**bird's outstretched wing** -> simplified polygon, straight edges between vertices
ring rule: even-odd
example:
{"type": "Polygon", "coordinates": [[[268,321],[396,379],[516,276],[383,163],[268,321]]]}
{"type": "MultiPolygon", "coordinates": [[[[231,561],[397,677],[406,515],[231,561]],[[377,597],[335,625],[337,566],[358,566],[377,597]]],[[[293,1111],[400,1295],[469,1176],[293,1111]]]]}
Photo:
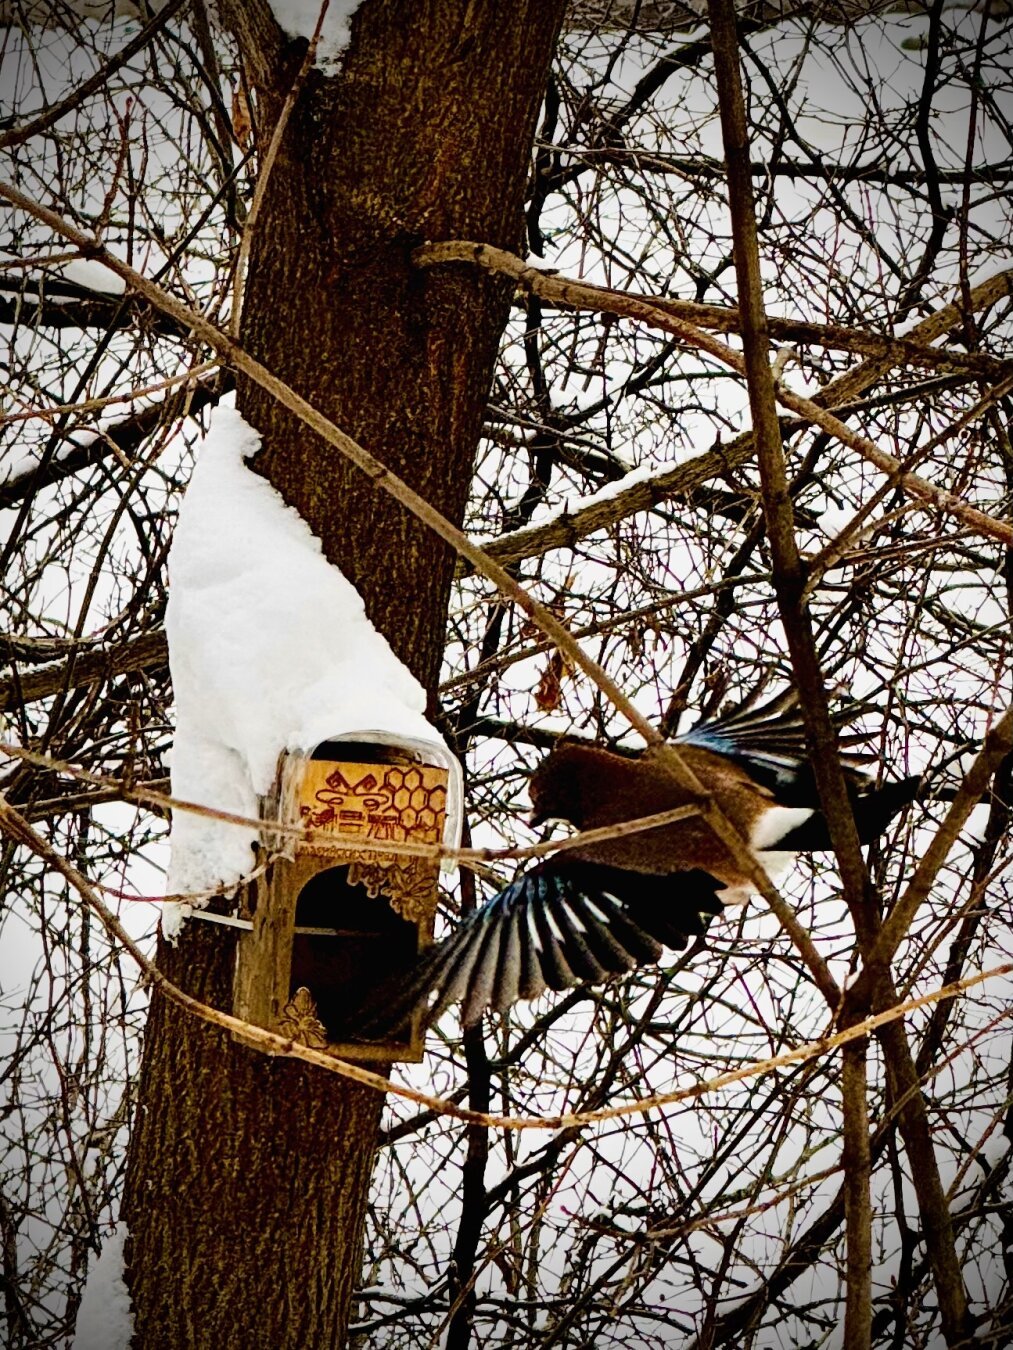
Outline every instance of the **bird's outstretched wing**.
{"type": "MultiPolygon", "coordinates": [[[[663,947],[683,949],[723,907],[717,896],[722,884],[703,871],[693,870],[664,876],[641,874],[590,862],[555,859],[532,868],[468,917],[447,940],[428,951],[397,995],[377,1002],[372,1026],[404,1019],[413,1009],[422,1008],[428,1026],[452,1003],[463,1000],[462,1021],[467,1025],[477,1022],[485,1010],[504,1011],[519,999],[532,999],[549,989],[562,990],[583,983],[594,983],[660,959],[663,947]]],[[[364,1030],[372,1030],[367,1009],[364,1030]]]]}

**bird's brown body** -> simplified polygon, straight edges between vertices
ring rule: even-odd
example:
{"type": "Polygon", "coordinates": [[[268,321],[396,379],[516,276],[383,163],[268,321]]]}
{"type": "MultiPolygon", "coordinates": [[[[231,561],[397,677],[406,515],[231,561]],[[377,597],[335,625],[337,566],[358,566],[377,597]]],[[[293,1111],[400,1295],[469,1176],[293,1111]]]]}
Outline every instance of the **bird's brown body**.
{"type": "MultiPolygon", "coordinates": [[[[670,769],[649,754],[634,758],[580,742],[563,742],[539,765],[531,779],[532,823],[561,818],[581,830],[592,830],[698,803],[701,798],[678,782],[670,769]]],[[[688,866],[705,870],[733,890],[750,886],[726,848],[699,814],[670,824],[568,850],[570,857],[650,874],[672,874],[674,860],[690,860],[688,866]]],[[[780,810],[770,790],[756,783],[740,765],[703,747],[680,745],[679,754],[711,799],[747,842],[755,844],[762,819],[772,810],[780,810]]]]}

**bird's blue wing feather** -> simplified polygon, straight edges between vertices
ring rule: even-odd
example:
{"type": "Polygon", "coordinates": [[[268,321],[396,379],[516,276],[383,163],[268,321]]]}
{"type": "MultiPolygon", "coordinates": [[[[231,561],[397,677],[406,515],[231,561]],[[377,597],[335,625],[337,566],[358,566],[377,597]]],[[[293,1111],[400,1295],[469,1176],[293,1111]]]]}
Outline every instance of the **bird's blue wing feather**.
{"type": "Polygon", "coordinates": [[[428,1025],[451,1003],[463,1001],[462,1018],[466,1025],[477,1021],[485,1010],[504,1011],[519,999],[533,998],[548,990],[563,990],[579,984],[598,982],[659,959],[665,946],[682,949],[722,907],[717,895],[721,884],[704,872],[694,871],[661,876],[640,874],[585,861],[555,861],[532,868],[466,919],[446,941],[426,953],[393,1007],[386,1005],[387,1016],[404,1018],[413,1008],[422,1008],[428,1025]]]}
{"type": "MultiPolygon", "coordinates": [[[[809,759],[803,721],[795,703],[784,710],[782,700],[775,713],[768,709],[738,712],[704,721],[676,738],[676,743],[703,748],[739,763],[757,783],[773,792],[779,803],[788,806],[817,806],[818,800],[814,777],[809,759]]],[[[861,793],[868,784],[869,775],[855,756],[843,755],[841,764],[853,789],[861,793]]]]}

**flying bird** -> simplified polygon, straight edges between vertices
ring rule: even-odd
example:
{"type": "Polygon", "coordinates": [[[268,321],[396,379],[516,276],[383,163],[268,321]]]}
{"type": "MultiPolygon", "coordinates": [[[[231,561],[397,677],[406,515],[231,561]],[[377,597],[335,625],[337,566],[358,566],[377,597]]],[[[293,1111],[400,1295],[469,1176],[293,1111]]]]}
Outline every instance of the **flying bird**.
{"type": "MultiPolygon", "coordinates": [[[[503,1012],[517,1001],[586,983],[595,983],[659,960],[665,947],[683,950],[726,906],[743,903],[755,888],[700,814],[571,848],[537,863],[466,918],[452,935],[423,954],[392,999],[384,999],[386,1019],[420,1009],[428,1026],[450,1005],[460,1000],[464,1025],[476,1023],[486,1010],[503,1012]]],[[[770,716],[769,710],[704,721],[676,740],[681,757],[772,876],[797,854],[831,847],[798,714],[770,716]]],[[[650,749],[633,758],[584,741],[559,742],[531,777],[532,825],[556,819],[585,831],[637,820],[699,801],[695,793],[678,783],[650,749]]],[[[877,787],[853,757],[843,757],[842,766],[860,840],[866,844],[880,835],[898,812],[916,797],[921,779],[917,775],[877,787]]]]}

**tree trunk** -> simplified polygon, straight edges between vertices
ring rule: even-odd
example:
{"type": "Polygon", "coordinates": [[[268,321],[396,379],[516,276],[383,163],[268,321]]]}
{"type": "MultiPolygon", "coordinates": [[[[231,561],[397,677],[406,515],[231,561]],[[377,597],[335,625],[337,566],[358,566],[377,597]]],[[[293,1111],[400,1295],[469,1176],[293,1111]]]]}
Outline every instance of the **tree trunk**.
{"type": "MultiPolygon", "coordinates": [[[[475,268],[412,269],[411,250],[426,239],[473,238],[515,249],[535,121],[564,0],[431,0],[428,4],[367,0],[353,17],[351,45],[339,77],[310,72],[296,100],[271,175],[253,241],[241,339],[251,351],[455,521],[461,521],[509,290],[475,268]]],[[[155,996],[149,1019],[125,1196],[128,1280],[135,1308],[135,1346],[147,1347],[324,1348],[343,1345],[361,1257],[363,1226],[382,1097],[326,1073],[249,1051],[155,996]]],[[[454,559],[446,548],[385,494],[255,387],[239,382],[239,408],[265,438],[257,466],[320,536],[326,555],[357,585],[373,621],[432,694],[437,680],[454,559]]],[[[258,88],[262,150],[301,60],[303,44],[285,43],[262,3],[222,5],[239,38],[249,76],[258,88]]],[[[229,1007],[234,943],[227,931],[191,923],[174,949],[162,944],[159,962],[171,978],[215,1006],[229,1007]]]]}

